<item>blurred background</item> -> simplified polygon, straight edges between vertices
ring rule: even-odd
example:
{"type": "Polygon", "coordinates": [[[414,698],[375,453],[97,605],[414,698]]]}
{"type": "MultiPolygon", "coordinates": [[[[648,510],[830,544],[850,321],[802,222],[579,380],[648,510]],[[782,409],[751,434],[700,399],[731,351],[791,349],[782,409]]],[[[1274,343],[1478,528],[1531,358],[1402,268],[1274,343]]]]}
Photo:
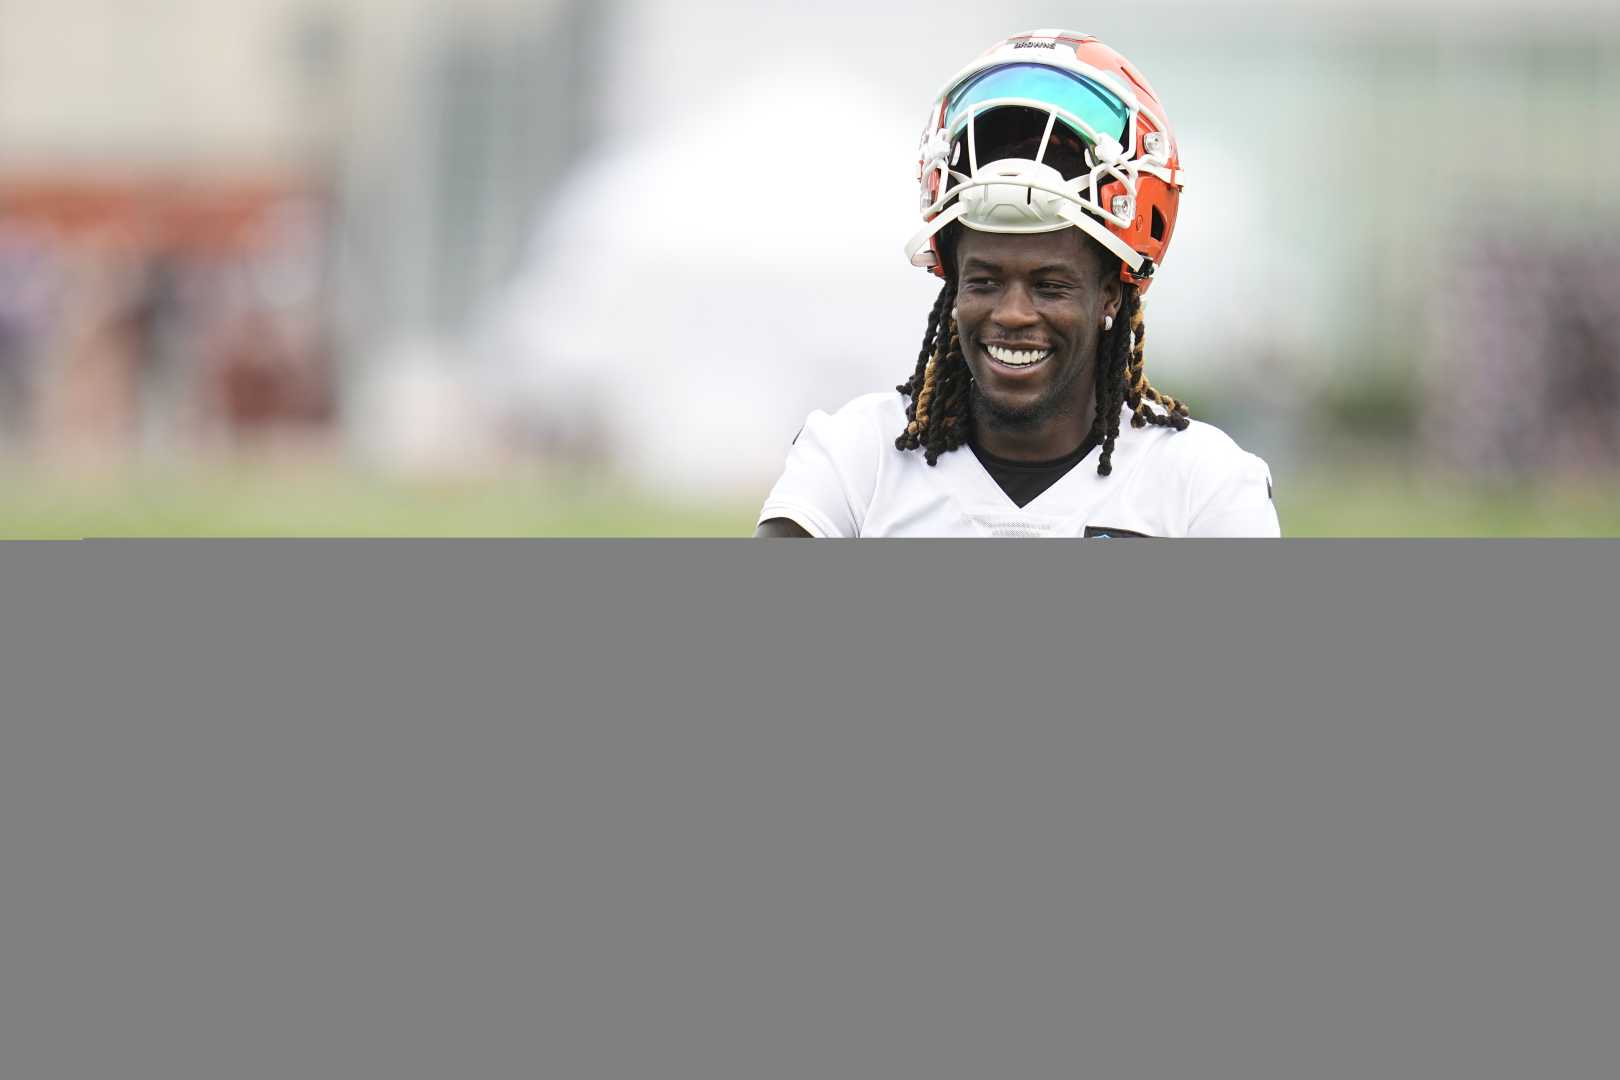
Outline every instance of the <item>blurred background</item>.
{"type": "Polygon", "coordinates": [[[1080,9],[1047,3],[595,0],[0,0],[0,535],[746,535],[805,414],[899,382],[910,372],[937,283],[901,254],[916,224],[915,150],[926,106],[950,73],[1003,35],[1061,25],[1101,35],[1148,73],[1175,123],[1188,176],[1174,247],[1147,306],[1153,380],[1271,462],[1287,535],[1620,535],[1620,14],[1610,0],[1146,0],[1080,9]]]}

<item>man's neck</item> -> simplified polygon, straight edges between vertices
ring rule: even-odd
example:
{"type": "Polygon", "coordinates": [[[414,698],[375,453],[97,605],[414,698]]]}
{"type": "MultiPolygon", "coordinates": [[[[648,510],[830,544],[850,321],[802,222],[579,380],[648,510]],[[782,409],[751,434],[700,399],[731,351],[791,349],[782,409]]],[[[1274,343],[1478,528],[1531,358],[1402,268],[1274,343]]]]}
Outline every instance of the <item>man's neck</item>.
{"type": "Polygon", "coordinates": [[[974,401],[974,442],[986,453],[1005,460],[1027,462],[1042,462],[1060,459],[1076,451],[1091,433],[1091,419],[1095,414],[1094,395],[1090,395],[1083,410],[1060,413],[1028,427],[998,425],[993,416],[987,416],[981,402],[974,401]]]}

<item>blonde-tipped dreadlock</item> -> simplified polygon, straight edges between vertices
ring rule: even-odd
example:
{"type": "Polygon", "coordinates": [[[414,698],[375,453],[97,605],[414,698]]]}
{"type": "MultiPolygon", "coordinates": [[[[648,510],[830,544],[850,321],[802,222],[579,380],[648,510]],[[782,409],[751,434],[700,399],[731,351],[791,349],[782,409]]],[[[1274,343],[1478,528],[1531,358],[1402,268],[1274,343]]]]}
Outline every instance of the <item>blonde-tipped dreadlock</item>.
{"type": "Polygon", "coordinates": [[[915,401],[915,411],[916,419],[912,420],[908,426],[908,432],[912,434],[920,433],[929,426],[928,408],[934,394],[937,382],[938,356],[937,351],[928,360],[925,369],[923,385],[915,401]]]}
{"type": "Polygon", "coordinates": [[[955,301],[955,285],[948,282],[942,289],[930,314],[916,368],[910,378],[895,389],[911,398],[907,411],[907,426],[894,443],[899,450],[923,449],[928,465],[934,465],[942,453],[958,448],[966,439],[971,426],[968,389],[972,380],[962,353],[955,320],[945,315],[955,301]]]}
{"type": "MultiPolygon", "coordinates": [[[[1188,416],[1186,406],[1177,399],[1163,394],[1151,385],[1145,376],[1144,363],[1145,324],[1139,297],[1129,324],[1134,339],[1127,376],[1130,392],[1127,399],[1133,411],[1132,426],[1138,428],[1153,424],[1165,426],[1170,418],[1180,417],[1184,422],[1188,416]],[[1156,403],[1166,410],[1166,417],[1160,417],[1149,409],[1146,399],[1156,403]]],[[[1178,430],[1185,429],[1186,423],[1173,424],[1178,430]]]]}

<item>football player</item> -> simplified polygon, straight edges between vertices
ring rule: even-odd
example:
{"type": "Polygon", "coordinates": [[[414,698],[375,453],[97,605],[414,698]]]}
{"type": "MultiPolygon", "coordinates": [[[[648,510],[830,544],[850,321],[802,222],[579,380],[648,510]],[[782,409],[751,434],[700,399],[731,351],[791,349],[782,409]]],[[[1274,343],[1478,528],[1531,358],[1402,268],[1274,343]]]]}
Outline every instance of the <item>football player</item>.
{"type": "Polygon", "coordinates": [[[1153,387],[1144,374],[1142,299],[1166,259],[1184,179],[1173,130],[1156,94],[1131,62],[1089,34],[1042,29],[1001,41],[950,79],[929,110],[919,163],[923,228],[907,246],[911,261],[943,279],[912,375],[892,393],[866,394],[831,414],[813,412],[790,448],[785,471],[762,506],[756,535],[835,537],[1278,536],[1268,467],[1215,427],[1189,419],[1185,405],[1153,387]]]}

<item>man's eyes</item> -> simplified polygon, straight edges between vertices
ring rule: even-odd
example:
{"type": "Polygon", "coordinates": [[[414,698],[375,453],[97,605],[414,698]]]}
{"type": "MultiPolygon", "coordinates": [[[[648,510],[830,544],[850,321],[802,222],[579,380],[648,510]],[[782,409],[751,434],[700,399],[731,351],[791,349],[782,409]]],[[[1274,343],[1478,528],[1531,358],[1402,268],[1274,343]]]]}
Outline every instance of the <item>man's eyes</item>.
{"type": "MultiPolygon", "coordinates": [[[[999,280],[987,277],[972,277],[963,279],[962,288],[969,290],[981,290],[994,288],[1000,285],[999,280]]],[[[1055,293],[1072,291],[1074,286],[1068,282],[1048,280],[1035,283],[1036,290],[1048,293],[1055,293]]]]}

